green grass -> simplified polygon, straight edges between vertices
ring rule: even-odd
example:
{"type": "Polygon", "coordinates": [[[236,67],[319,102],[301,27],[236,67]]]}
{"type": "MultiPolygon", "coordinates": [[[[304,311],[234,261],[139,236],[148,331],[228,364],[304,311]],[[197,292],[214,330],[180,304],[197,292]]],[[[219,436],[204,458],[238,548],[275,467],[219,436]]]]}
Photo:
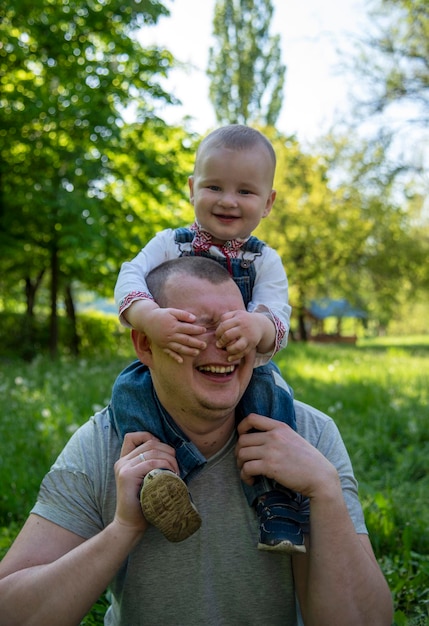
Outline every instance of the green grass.
{"type": "Polygon", "coordinates": [[[276,358],[285,377],[294,389],[295,397],[316,406],[331,415],[338,425],[348,448],[360,487],[360,494],[372,543],[377,557],[390,585],[395,603],[395,624],[418,626],[429,623],[429,505],[427,497],[429,486],[429,337],[363,340],[356,346],[342,345],[292,344],[276,358]]]}
{"type": "MultiPolygon", "coordinates": [[[[326,411],[336,420],[348,448],[360,486],[360,493],[372,542],[379,562],[387,578],[394,597],[396,625],[422,626],[429,623],[429,505],[427,497],[429,486],[429,336],[414,338],[363,340],[356,346],[344,345],[292,344],[276,358],[286,378],[294,389],[295,397],[326,411]]],[[[43,357],[28,363],[13,359],[0,361],[0,391],[3,409],[0,424],[0,477],[3,488],[0,494],[0,557],[5,553],[34,502],[40,480],[70,435],[94,410],[108,402],[113,381],[121,369],[133,356],[131,352],[113,357],[91,357],[75,360],[66,357],[54,363],[43,357]]],[[[101,624],[106,602],[103,598],[84,621],[85,626],[101,624]]]]}

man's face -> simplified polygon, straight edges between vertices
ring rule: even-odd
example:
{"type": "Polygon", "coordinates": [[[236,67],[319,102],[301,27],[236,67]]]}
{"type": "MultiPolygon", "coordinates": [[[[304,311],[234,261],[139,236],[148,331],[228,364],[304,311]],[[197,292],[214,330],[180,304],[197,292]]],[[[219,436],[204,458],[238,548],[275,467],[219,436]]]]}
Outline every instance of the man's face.
{"type": "Polygon", "coordinates": [[[201,337],[208,346],[196,357],[184,357],[184,362],[180,364],[175,361],[156,346],[151,346],[150,367],[155,388],[162,405],[182,428],[186,432],[198,429],[203,433],[205,428],[234,417],[234,411],[250,380],[252,374],[255,354],[251,353],[246,358],[234,363],[228,363],[226,351],[216,347],[215,331],[223,314],[235,310],[245,310],[240,291],[232,280],[217,285],[186,275],[169,280],[165,286],[165,292],[168,296],[168,306],[189,311],[197,317],[196,323],[205,327],[207,332],[201,337]]]}

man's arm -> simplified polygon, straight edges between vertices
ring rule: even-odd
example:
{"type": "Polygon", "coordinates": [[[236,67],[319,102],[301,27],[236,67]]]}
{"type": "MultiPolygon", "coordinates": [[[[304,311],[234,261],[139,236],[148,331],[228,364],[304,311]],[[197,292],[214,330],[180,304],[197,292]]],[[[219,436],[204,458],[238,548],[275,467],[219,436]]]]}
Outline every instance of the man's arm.
{"type": "Polygon", "coordinates": [[[157,467],[165,467],[178,472],[174,450],[156,439],[149,433],[136,432],[125,435],[120,458],[115,465],[115,475],[117,487],[117,500],[114,520],[95,536],[87,540],[49,521],[34,514],[30,516],[16,540],[0,564],[0,595],[1,601],[0,626],[76,626],[109,584],[130,552],[142,537],[148,525],[142,514],[138,494],[143,477],[151,470],[157,467]],[[151,460],[141,460],[140,453],[149,454],[151,460]],[[157,454],[150,454],[153,449],[157,454]]]}
{"type": "Polygon", "coordinates": [[[94,537],[86,541],[80,537],[36,515],[30,515],[24,527],[10,550],[0,564],[0,593],[1,601],[0,626],[39,626],[48,624],[52,626],[76,626],[82,619],[103,592],[141,535],[131,527],[127,528],[115,521],[94,537]]]}
{"type": "Polygon", "coordinates": [[[293,556],[293,567],[296,589],[305,625],[325,626],[390,626],[393,620],[391,595],[374,555],[368,536],[356,533],[340,492],[333,492],[330,499],[325,493],[324,501],[317,502],[317,498],[313,498],[310,505],[311,523],[310,544],[306,555],[293,556]]]}
{"type": "Polygon", "coordinates": [[[301,493],[310,499],[310,532],[307,554],[293,556],[294,578],[305,626],[390,626],[392,622],[392,600],[387,584],[377,563],[367,536],[356,533],[345,502],[338,473],[334,465],[313,446],[287,425],[269,418],[251,414],[238,425],[237,457],[242,479],[250,483],[256,475],[263,474],[289,488],[301,493]]]}

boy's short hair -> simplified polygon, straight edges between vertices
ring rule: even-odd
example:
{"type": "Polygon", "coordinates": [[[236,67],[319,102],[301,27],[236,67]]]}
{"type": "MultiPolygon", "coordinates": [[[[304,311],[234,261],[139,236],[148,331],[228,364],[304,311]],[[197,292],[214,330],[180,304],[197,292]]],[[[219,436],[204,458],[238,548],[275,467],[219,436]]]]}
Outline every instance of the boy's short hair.
{"type": "Polygon", "coordinates": [[[270,141],[259,131],[248,126],[239,124],[231,124],[217,129],[213,131],[202,140],[197,150],[196,154],[195,165],[197,165],[199,156],[206,147],[211,146],[228,148],[234,150],[238,150],[249,149],[259,144],[265,147],[272,160],[274,170],[276,166],[276,155],[273,147],[270,141]]]}

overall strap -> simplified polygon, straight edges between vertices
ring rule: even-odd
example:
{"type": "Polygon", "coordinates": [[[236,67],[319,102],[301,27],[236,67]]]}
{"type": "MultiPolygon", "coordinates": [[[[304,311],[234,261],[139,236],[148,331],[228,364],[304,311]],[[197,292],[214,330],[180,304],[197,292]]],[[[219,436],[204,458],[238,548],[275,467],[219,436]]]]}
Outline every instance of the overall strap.
{"type": "Polygon", "coordinates": [[[175,241],[177,244],[181,243],[185,243],[192,242],[195,236],[195,232],[188,228],[184,227],[180,227],[180,228],[175,229],[175,241]]]}
{"type": "Polygon", "coordinates": [[[258,255],[262,253],[262,249],[266,244],[255,236],[250,236],[248,240],[244,244],[242,249],[256,254],[258,255]]]}

